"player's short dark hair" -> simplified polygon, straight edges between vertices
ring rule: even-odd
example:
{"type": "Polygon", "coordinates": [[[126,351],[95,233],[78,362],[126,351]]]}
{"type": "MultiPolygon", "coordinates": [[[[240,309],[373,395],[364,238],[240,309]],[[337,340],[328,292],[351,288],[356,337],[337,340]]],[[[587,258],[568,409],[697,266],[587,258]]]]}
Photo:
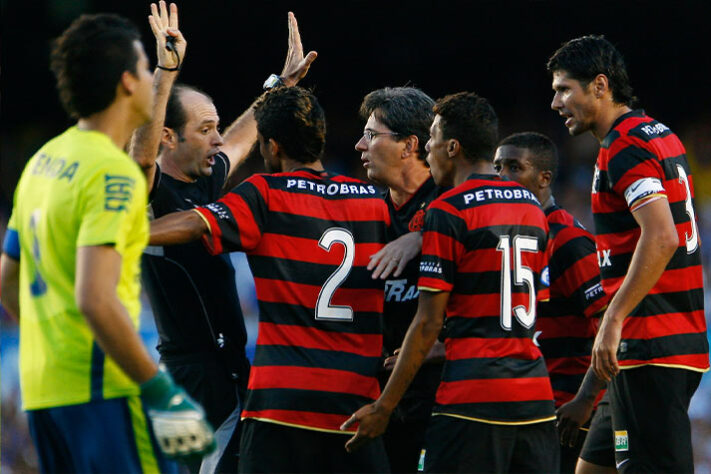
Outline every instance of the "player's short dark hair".
{"type": "Polygon", "coordinates": [[[459,141],[464,156],[471,161],[483,160],[492,162],[498,138],[498,120],[495,112],[488,100],[472,92],[460,92],[438,99],[434,107],[434,113],[441,117],[441,130],[445,139],[455,139],[459,141]]]}
{"type": "Polygon", "coordinates": [[[172,129],[179,134],[183,134],[187,119],[187,115],[182,102],[182,97],[183,93],[190,91],[201,94],[211,101],[213,101],[209,95],[196,87],[177,82],[172,88],[166,108],[166,113],[164,122],[164,126],[172,129]]]}
{"type": "Polygon", "coordinates": [[[424,161],[427,155],[425,146],[429,138],[429,129],[434,117],[433,108],[435,101],[419,89],[412,87],[386,87],[371,92],[365,96],[359,110],[359,114],[363,120],[367,120],[373,113],[376,119],[385,125],[392,131],[398,134],[395,139],[402,139],[411,135],[416,135],[419,141],[418,158],[424,161]]]}
{"type": "Polygon", "coordinates": [[[51,68],[56,77],[60,99],[66,111],[74,118],[86,117],[106,109],[115,99],[117,86],[124,71],[129,71],[136,76],[138,56],[133,43],[141,38],[133,22],[114,14],[80,15],[54,42],[50,58],[51,68]]]}
{"type": "Polygon", "coordinates": [[[564,71],[573,79],[578,80],[585,88],[599,74],[604,74],[608,79],[614,102],[631,106],[637,101],[630,84],[623,55],[602,35],[588,35],[573,39],[565,43],[552,55],[547,64],[548,72],[564,71]]]}
{"type": "Polygon", "coordinates": [[[258,131],[265,140],[274,139],[284,150],[288,157],[303,163],[310,163],[320,159],[323,154],[325,146],[326,129],[325,114],[316,97],[309,91],[300,87],[278,87],[268,91],[262,95],[256,103],[254,113],[258,131]]]}
{"type": "Polygon", "coordinates": [[[558,155],[557,148],[553,142],[545,135],[535,132],[522,132],[510,135],[502,140],[498,146],[508,145],[523,149],[530,150],[530,156],[533,166],[539,171],[550,171],[552,174],[552,182],[557,175],[558,163],[558,155]]]}

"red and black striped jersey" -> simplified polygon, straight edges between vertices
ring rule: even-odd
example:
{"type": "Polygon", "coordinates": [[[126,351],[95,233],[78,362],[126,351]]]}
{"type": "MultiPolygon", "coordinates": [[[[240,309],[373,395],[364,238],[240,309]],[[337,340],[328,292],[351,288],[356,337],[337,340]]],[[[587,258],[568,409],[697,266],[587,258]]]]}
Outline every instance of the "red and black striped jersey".
{"type": "Polygon", "coordinates": [[[339,427],[355,410],[379,397],[378,374],[382,349],[383,283],[372,279],[367,267],[369,256],[384,247],[390,220],[387,208],[376,187],[361,181],[325,172],[302,169],[293,172],[252,176],[218,201],[198,209],[208,222],[210,231],[203,241],[212,253],[241,250],[246,253],[254,277],[260,313],[256,353],[248,384],[249,392],[241,417],[321,431],[339,432],[339,427]]]}
{"type": "Polygon", "coordinates": [[[546,362],[557,407],[571,400],[575,395],[590,364],[592,348],[599,320],[593,317],[606,307],[609,299],[603,289],[600,280],[600,272],[596,256],[594,237],[568,212],[554,204],[544,209],[550,229],[547,251],[549,264],[550,299],[539,304],[536,326],[538,334],[537,340],[546,362]]]}
{"type": "Polygon", "coordinates": [[[545,252],[548,230],[546,219],[535,196],[517,183],[491,175],[471,175],[469,179],[432,202],[425,218],[419,285],[420,291],[445,291],[451,293],[447,304],[445,338],[446,360],[433,414],[447,415],[496,424],[523,424],[547,421],[554,418],[554,405],[551,385],[541,352],[533,341],[536,312],[537,291],[546,262],[545,252]]]}
{"type": "Polygon", "coordinates": [[[710,367],[704,310],[703,280],[699,238],[694,206],[693,182],[682,143],[668,127],[649,117],[640,109],[620,117],[602,142],[596,164],[592,195],[592,207],[596,230],[596,242],[603,286],[607,294],[614,296],[625,277],[641,231],[631,212],[655,199],[664,198],[668,200],[679,237],[679,246],[659,280],[624,322],[618,358],[622,368],[651,364],[705,371],[710,367]]]}

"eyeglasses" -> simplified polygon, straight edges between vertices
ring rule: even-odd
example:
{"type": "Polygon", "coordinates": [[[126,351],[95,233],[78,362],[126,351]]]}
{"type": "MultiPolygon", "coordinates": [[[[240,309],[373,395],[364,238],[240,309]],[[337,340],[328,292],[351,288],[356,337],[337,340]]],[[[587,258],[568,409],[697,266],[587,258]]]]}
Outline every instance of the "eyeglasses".
{"type": "Polygon", "coordinates": [[[377,132],[369,129],[365,129],[363,133],[363,136],[367,142],[371,142],[374,138],[380,135],[400,136],[402,134],[395,132],[377,132]]]}

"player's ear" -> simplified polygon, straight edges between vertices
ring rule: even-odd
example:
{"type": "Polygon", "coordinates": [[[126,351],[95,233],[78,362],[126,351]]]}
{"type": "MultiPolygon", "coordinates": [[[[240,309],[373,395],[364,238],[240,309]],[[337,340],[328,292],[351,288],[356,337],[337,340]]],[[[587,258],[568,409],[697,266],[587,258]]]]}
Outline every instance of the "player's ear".
{"type": "Polygon", "coordinates": [[[598,74],[593,80],[591,84],[594,93],[597,98],[601,98],[606,93],[610,91],[609,84],[609,80],[607,76],[603,74],[598,74]]]}
{"type": "Polygon", "coordinates": [[[278,156],[280,152],[282,154],[283,150],[281,146],[277,141],[272,138],[270,138],[267,145],[269,153],[273,156],[278,156]]]}
{"type": "Polygon", "coordinates": [[[121,76],[118,84],[117,85],[117,96],[119,91],[119,90],[127,95],[132,95],[136,89],[138,82],[137,77],[128,71],[124,71],[121,76]]]}
{"type": "Polygon", "coordinates": [[[461,148],[461,146],[458,140],[454,139],[449,139],[447,145],[447,151],[448,155],[450,158],[455,156],[460,152],[461,148]]]}
{"type": "Polygon", "coordinates": [[[405,143],[405,147],[402,153],[402,158],[406,158],[418,152],[419,150],[419,138],[415,135],[411,135],[406,138],[405,143]]]}
{"type": "Polygon", "coordinates": [[[167,127],[163,127],[161,134],[161,145],[170,149],[174,149],[177,144],[178,140],[177,133],[171,128],[167,127]]]}
{"type": "Polygon", "coordinates": [[[552,183],[553,173],[549,170],[545,170],[543,171],[539,171],[538,176],[538,185],[540,189],[542,189],[550,187],[552,183]]]}

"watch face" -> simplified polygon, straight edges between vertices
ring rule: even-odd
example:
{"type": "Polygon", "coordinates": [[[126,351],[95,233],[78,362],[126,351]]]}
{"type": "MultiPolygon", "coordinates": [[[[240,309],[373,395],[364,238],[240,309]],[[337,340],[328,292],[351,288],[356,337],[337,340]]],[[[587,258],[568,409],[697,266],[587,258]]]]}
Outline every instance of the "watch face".
{"type": "Polygon", "coordinates": [[[263,89],[267,90],[277,86],[284,84],[279,76],[275,74],[271,74],[264,83],[263,85],[263,89]]]}

